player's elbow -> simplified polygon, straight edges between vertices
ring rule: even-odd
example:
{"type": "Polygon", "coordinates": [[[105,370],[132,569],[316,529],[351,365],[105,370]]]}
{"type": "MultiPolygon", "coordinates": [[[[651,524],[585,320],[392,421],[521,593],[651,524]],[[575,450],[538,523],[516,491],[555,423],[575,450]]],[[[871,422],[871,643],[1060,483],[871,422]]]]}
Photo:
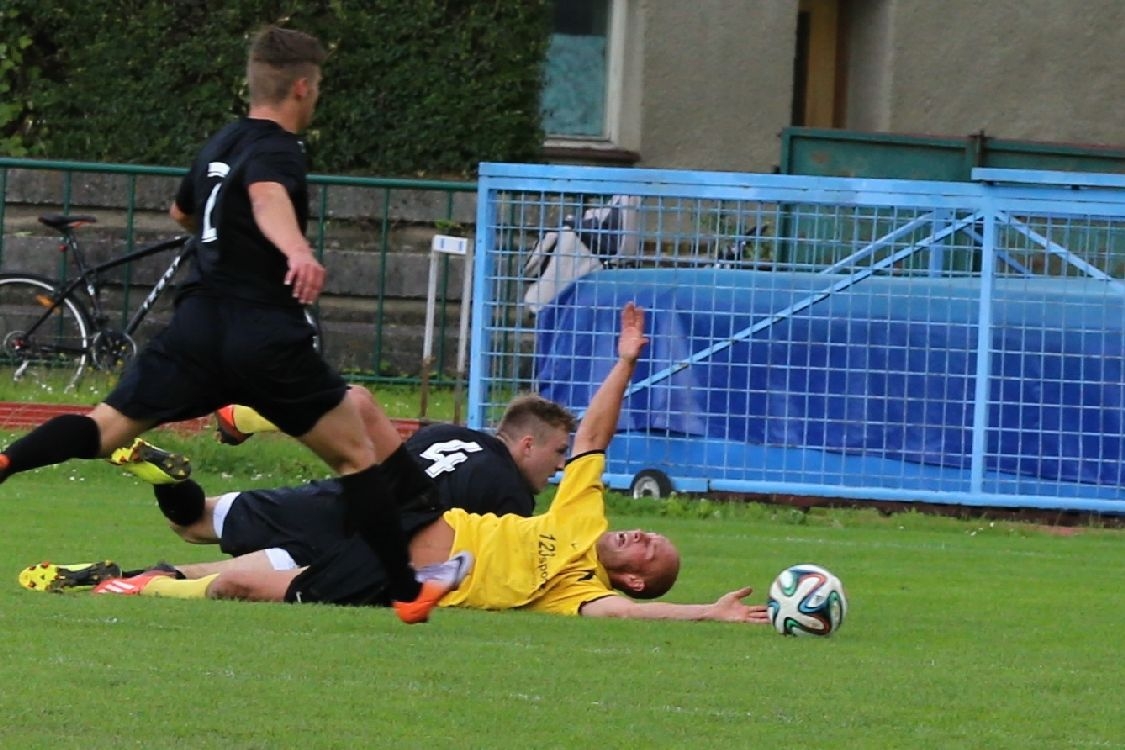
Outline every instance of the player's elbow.
{"type": "Polygon", "coordinates": [[[635,616],[634,611],[638,605],[626,598],[618,595],[610,595],[587,602],[580,607],[579,614],[583,616],[607,618],[611,617],[624,618],[635,616]]]}
{"type": "Polygon", "coordinates": [[[189,231],[194,231],[194,224],[192,216],[186,213],[174,202],[169,209],[169,216],[175,223],[189,231]]]}

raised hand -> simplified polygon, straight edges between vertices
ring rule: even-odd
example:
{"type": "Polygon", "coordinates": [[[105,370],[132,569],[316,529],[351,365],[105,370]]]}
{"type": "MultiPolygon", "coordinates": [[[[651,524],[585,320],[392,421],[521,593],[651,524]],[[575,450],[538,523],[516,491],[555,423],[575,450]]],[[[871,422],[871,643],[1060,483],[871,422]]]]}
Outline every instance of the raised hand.
{"type": "Polygon", "coordinates": [[[618,344],[618,354],[620,358],[630,362],[636,362],[649,340],[645,334],[645,315],[644,310],[633,302],[628,302],[624,307],[621,314],[621,327],[618,344]]]}

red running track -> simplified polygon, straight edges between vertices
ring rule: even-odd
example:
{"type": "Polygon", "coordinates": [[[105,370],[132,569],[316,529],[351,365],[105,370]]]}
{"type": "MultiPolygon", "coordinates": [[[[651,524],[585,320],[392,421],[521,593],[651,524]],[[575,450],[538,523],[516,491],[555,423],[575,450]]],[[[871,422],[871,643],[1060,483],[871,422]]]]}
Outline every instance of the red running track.
{"type": "MultiPolygon", "coordinates": [[[[47,404],[20,402],[0,402],[0,430],[22,430],[34,427],[55,416],[71,413],[86,413],[91,407],[87,405],[47,404]]],[[[211,417],[202,417],[196,419],[164,425],[161,429],[170,429],[184,433],[196,433],[212,429],[213,421],[211,417]]],[[[411,419],[392,419],[400,435],[405,439],[412,435],[420,426],[419,420],[411,419]]]]}

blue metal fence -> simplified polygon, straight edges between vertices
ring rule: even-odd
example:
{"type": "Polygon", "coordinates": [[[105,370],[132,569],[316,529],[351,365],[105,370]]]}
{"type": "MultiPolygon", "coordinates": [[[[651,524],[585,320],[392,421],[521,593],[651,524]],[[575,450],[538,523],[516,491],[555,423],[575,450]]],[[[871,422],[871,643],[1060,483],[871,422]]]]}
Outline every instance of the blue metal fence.
{"type": "Polygon", "coordinates": [[[698,492],[780,493],[848,498],[1125,513],[1125,180],[1124,176],[978,169],[968,183],[485,164],[479,181],[469,425],[492,427],[511,394],[534,389],[580,412],[615,359],[617,309],[630,298],[648,308],[651,346],[634,379],[608,460],[607,484],[698,492]]]}

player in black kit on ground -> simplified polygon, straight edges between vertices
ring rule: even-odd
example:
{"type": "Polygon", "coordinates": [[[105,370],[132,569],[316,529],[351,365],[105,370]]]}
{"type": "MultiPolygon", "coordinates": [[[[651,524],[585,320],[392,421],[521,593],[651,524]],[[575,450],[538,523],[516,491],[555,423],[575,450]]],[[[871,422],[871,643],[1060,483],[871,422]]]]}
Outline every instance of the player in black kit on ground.
{"type": "MultiPolygon", "coordinates": [[[[423,427],[407,440],[404,446],[435,484],[438,503],[444,509],[457,507],[479,514],[532,516],[535,508],[535,496],[546,487],[550,478],[565,465],[569,434],[575,429],[575,418],[563,407],[536,395],[518,397],[509,404],[499,424],[496,436],[456,425],[438,424],[423,427]]],[[[268,549],[268,567],[285,569],[308,564],[343,539],[344,512],[340,502],[341,486],[337,479],[320,480],[293,487],[247,490],[203,499],[204,491],[190,479],[182,483],[195,488],[177,493],[182,499],[195,495],[196,501],[173,507],[160,498],[167,486],[156,486],[158,501],[174,530],[189,543],[218,544],[224,553],[240,557],[268,549]]]]}
{"type": "Polygon", "coordinates": [[[431,505],[432,482],[407,453],[395,427],[385,418],[375,431],[366,428],[342,378],[314,351],[314,332],[304,318],[303,306],[317,301],[326,276],[305,236],[308,206],[306,154],[298,134],[310,125],[318,98],[325,50],[315,36],[271,26],[255,35],[250,47],[247,71],[250,94],[249,115],[223,128],[203,146],[178,191],[169,215],[195,235],[197,251],[192,277],[178,297],[172,321],[142,350],[111,394],[87,415],[67,414],[44,423],[0,454],[0,481],[15,473],[76,458],[107,456],[157,424],[203,416],[232,401],[246,403],[305,444],[337,472],[349,523],[383,562],[389,574],[389,590],[400,618],[406,622],[424,622],[437,601],[465,574],[463,561],[429,571],[432,578],[419,583],[411,566],[395,498],[431,505]]]}

